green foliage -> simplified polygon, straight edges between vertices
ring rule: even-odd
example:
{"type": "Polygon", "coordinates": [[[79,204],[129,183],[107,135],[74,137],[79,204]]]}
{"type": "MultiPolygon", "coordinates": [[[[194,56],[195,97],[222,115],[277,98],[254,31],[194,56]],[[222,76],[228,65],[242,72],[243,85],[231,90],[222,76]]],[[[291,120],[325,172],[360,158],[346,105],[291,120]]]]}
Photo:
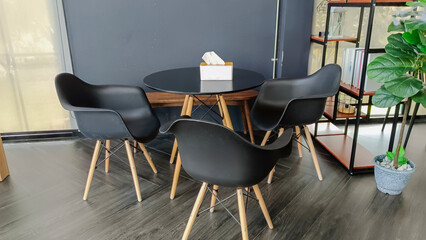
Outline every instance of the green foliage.
{"type": "Polygon", "coordinates": [[[419,74],[424,74],[426,70],[426,13],[424,10],[426,7],[426,0],[421,0],[418,2],[407,2],[408,6],[417,7],[407,11],[398,13],[394,15],[394,20],[388,27],[388,32],[400,32],[392,34],[388,37],[388,43],[385,48],[386,52],[384,55],[378,57],[368,65],[367,71],[367,75],[371,80],[384,84],[373,97],[373,104],[379,107],[390,107],[395,105],[405,98],[410,98],[426,107],[426,83],[419,79],[419,74]],[[409,72],[415,74],[406,74],[409,72]]]}
{"type": "Polygon", "coordinates": [[[410,58],[395,57],[387,53],[378,57],[368,65],[367,72],[368,77],[374,81],[379,82],[385,82],[396,78],[404,74],[409,71],[413,71],[414,59],[410,58]]]}
{"type": "Polygon", "coordinates": [[[415,51],[414,50],[413,46],[404,39],[403,34],[399,33],[398,34],[394,34],[390,35],[387,39],[388,43],[385,47],[386,52],[394,57],[408,58],[411,59],[416,57],[417,55],[415,51]]]}
{"type": "MultiPolygon", "coordinates": [[[[403,165],[407,163],[408,161],[408,159],[404,157],[405,153],[403,146],[401,146],[398,156],[398,163],[399,165],[403,165]]],[[[394,151],[395,152],[387,152],[386,155],[389,160],[394,161],[396,152],[396,148],[394,151]]]]}
{"type": "Polygon", "coordinates": [[[387,90],[394,95],[403,98],[410,97],[418,93],[423,87],[422,82],[410,75],[407,74],[394,79],[393,79],[389,81],[386,81],[384,85],[386,89],[387,90]]]}
{"type": "Polygon", "coordinates": [[[418,103],[422,104],[423,107],[426,108],[426,90],[424,87],[422,90],[417,93],[417,94],[412,97],[413,101],[417,102],[418,103]]]}
{"type": "Polygon", "coordinates": [[[372,102],[375,106],[385,108],[394,106],[403,100],[403,98],[394,95],[387,90],[386,90],[384,86],[383,86],[379,89],[378,89],[372,99],[372,102]]]}

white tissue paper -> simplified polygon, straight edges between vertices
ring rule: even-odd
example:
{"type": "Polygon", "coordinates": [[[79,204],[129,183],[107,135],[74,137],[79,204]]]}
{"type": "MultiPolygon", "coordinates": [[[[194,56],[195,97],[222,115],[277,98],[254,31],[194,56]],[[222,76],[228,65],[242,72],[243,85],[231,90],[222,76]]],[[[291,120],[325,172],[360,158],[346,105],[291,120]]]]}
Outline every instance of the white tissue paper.
{"type": "Polygon", "coordinates": [[[209,65],[225,65],[224,59],[223,61],[214,51],[209,51],[211,52],[206,52],[202,57],[203,60],[209,65]]]}

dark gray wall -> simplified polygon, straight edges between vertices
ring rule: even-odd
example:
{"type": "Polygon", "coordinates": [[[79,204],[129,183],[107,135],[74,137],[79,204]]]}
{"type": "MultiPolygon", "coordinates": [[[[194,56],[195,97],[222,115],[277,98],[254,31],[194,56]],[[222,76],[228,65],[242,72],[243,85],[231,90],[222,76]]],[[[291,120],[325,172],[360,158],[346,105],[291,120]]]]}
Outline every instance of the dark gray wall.
{"type": "Polygon", "coordinates": [[[97,84],[106,83],[116,83],[142,86],[142,80],[147,74],[166,69],[190,66],[198,66],[205,51],[214,50],[226,61],[233,61],[236,67],[245,68],[257,71],[263,74],[269,79],[272,75],[272,66],[276,5],[276,0],[261,1],[254,0],[126,0],[63,0],[74,70],[76,75],[89,82],[97,84]]]}
{"type": "Polygon", "coordinates": [[[312,23],[314,0],[281,0],[280,4],[280,8],[278,52],[277,77],[302,77],[307,75],[310,44],[310,39],[312,23]]]}

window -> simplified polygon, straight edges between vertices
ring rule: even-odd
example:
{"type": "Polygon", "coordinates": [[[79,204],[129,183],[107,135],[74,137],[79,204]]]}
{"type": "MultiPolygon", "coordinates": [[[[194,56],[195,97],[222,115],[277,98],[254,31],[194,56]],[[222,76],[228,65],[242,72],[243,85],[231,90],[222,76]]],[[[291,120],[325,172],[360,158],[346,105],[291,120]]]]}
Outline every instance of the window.
{"type": "Polygon", "coordinates": [[[71,71],[69,52],[64,30],[62,3],[60,0],[0,0],[0,132],[46,131],[53,130],[62,130],[71,128],[69,113],[60,106],[54,85],[54,76],[60,72],[71,71]]]}

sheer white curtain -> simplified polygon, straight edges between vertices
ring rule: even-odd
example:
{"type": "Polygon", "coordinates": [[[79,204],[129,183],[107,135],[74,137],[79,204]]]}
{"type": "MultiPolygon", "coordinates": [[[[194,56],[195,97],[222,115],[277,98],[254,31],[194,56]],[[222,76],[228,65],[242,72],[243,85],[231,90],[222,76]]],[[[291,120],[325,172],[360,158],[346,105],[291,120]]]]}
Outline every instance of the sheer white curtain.
{"type": "Polygon", "coordinates": [[[63,110],[57,99],[54,84],[54,77],[58,72],[71,71],[69,53],[64,29],[62,4],[61,0],[0,0],[0,132],[45,131],[71,129],[69,112],[63,110]]]}

